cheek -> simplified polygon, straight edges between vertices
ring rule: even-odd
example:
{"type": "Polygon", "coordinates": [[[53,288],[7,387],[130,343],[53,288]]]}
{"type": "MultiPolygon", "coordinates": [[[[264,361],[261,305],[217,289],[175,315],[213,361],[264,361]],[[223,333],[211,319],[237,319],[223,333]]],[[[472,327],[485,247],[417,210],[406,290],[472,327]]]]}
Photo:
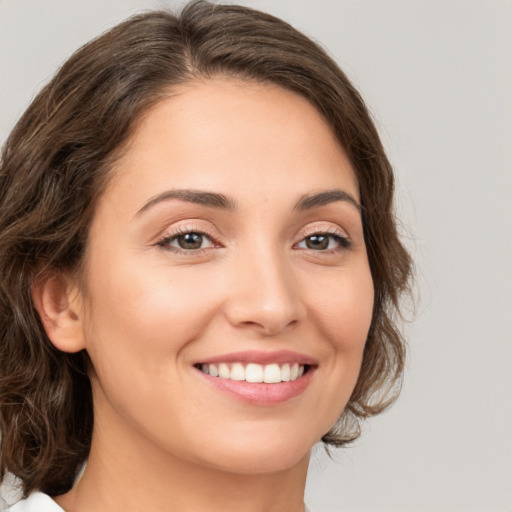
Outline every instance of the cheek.
{"type": "MultiPolygon", "coordinates": [[[[95,406],[100,412],[97,417],[105,424],[117,426],[117,417],[135,426],[147,436],[160,435],[151,425],[166,425],[160,440],[164,445],[172,437],[182,439],[190,434],[183,424],[187,417],[198,425],[202,424],[200,417],[196,417],[194,409],[187,414],[188,406],[181,393],[169,392],[175,389],[184,389],[187,378],[183,371],[183,360],[186,348],[200,336],[211,319],[214,301],[211,295],[204,290],[204,277],[197,272],[172,271],[163,263],[140,265],[136,261],[129,264],[117,264],[104,271],[93,273],[94,279],[89,283],[92,307],[86,327],[87,348],[94,370],[93,387],[95,406]],[[112,421],[111,409],[117,412],[112,421]]],[[[201,397],[193,402],[199,406],[201,397]]]]}
{"type": "MultiPolygon", "coordinates": [[[[364,350],[373,313],[374,291],[370,270],[367,266],[362,266],[358,272],[341,271],[339,275],[326,279],[323,283],[323,293],[318,292],[311,295],[313,306],[309,309],[315,313],[315,324],[320,331],[321,337],[325,342],[322,350],[325,371],[317,373],[321,382],[322,396],[317,405],[318,417],[321,422],[318,429],[323,433],[327,432],[338,419],[349,400],[357,381],[360,371],[364,350]]],[[[322,284],[320,280],[316,284],[322,284]]]]}
{"type": "MultiPolygon", "coordinates": [[[[362,354],[368,333],[373,313],[374,294],[373,283],[369,267],[363,266],[358,272],[340,271],[339,275],[327,277],[324,281],[322,286],[317,286],[315,292],[310,294],[311,298],[311,309],[316,317],[316,323],[323,332],[324,336],[330,343],[331,351],[347,354],[362,354]]],[[[323,283],[319,280],[316,285],[323,283]]]]}
{"type": "Polygon", "coordinates": [[[86,334],[88,350],[98,375],[108,379],[122,367],[135,373],[157,375],[163,371],[168,372],[169,368],[163,368],[162,360],[169,366],[179,359],[183,348],[200,335],[214,310],[214,295],[207,293],[201,273],[179,270],[174,272],[161,263],[140,264],[136,261],[111,266],[103,271],[93,273],[94,278],[89,284],[92,305],[86,334]]]}

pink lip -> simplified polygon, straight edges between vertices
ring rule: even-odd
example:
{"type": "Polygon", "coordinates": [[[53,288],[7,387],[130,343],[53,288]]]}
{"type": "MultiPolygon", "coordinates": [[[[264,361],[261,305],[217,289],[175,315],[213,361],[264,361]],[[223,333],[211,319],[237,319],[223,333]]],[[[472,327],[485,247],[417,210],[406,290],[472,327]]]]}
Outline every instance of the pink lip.
{"type": "Polygon", "coordinates": [[[195,369],[206,382],[217,390],[244,402],[261,406],[275,406],[286,402],[300,395],[308,386],[316,370],[318,364],[314,358],[291,351],[264,352],[260,351],[246,351],[212,357],[201,361],[202,364],[230,363],[234,362],[263,364],[273,364],[296,363],[309,366],[307,370],[300,378],[293,381],[270,384],[266,383],[251,383],[244,381],[238,381],[211,376],[204,373],[197,367],[195,369]]]}
{"type": "Polygon", "coordinates": [[[212,386],[218,390],[242,401],[247,402],[253,405],[268,406],[276,406],[300,395],[306,388],[310,382],[315,369],[310,367],[309,370],[301,377],[293,381],[273,384],[263,383],[251,383],[244,381],[238,381],[211,376],[204,373],[199,370],[195,370],[212,386]]]}
{"type": "Polygon", "coordinates": [[[209,358],[197,362],[197,364],[214,364],[223,362],[228,363],[238,362],[243,363],[254,363],[263,365],[275,363],[279,364],[290,363],[296,363],[303,365],[317,366],[318,362],[313,358],[309,356],[292,351],[287,350],[273,351],[243,351],[230,353],[209,358]]]}

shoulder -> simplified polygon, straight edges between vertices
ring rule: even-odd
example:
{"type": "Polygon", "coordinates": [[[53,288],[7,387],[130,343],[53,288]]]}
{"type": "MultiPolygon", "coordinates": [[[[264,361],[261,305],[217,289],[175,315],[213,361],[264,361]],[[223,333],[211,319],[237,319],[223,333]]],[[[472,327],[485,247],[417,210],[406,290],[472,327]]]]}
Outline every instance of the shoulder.
{"type": "Polygon", "coordinates": [[[8,508],[5,512],[64,512],[64,510],[52,499],[47,495],[39,492],[36,492],[31,494],[28,498],[20,501],[8,508]]]}

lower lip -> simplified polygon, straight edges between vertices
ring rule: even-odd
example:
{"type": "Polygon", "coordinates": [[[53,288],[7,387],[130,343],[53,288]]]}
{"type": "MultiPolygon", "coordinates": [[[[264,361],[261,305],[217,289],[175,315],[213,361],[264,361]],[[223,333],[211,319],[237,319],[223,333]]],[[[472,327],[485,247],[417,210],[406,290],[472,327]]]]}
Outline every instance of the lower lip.
{"type": "Polygon", "coordinates": [[[300,395],[310,383],[315,368],[309,367],[308,371],[294,381],[275,383],[252,383],[244,381],[239,381],[210,376],[197,369],[197,370],[207,382],[218,390],[240,400],[254,405],[271,406],[282,404],[300,395]]]}

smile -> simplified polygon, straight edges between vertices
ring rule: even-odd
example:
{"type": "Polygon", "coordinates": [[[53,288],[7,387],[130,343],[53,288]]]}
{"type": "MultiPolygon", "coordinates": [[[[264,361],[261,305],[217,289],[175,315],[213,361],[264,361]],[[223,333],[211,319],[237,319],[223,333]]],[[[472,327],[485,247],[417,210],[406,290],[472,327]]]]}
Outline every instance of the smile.
{"type": "Polygon", "coordinates": [[[210,386],[218,391],[239,401],[258,406],[277,406],[302,395],[308,387],[319,365],[316,359],[307,355],[287,350],[279,351],[245,351],[215,356],[198,362],[193,365],[198,375],[210,386]]]}
{"type": "Polygon", "coordinates": [[[307,369],[307,365],[300,364],[291,362],[282,364],[273,363],[264,365],[255,363],[244,364],[240,362],[229,363],[225,362],[221,362],[216,364],[210,363],[211,364],[203,363],[196,366],[205,374],[222,379],[229,379],[235,381],[244,381],[252,383],[277,383],[294,381],[302,376],[307,369]]]}

